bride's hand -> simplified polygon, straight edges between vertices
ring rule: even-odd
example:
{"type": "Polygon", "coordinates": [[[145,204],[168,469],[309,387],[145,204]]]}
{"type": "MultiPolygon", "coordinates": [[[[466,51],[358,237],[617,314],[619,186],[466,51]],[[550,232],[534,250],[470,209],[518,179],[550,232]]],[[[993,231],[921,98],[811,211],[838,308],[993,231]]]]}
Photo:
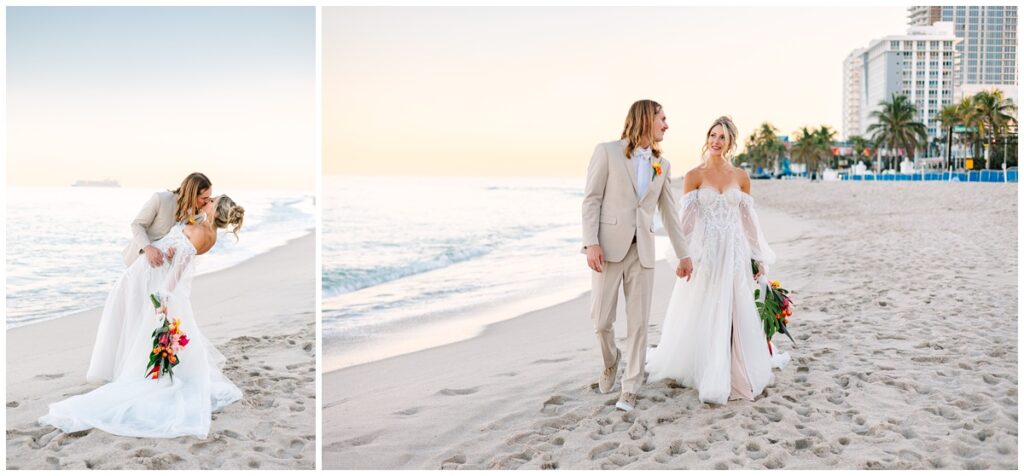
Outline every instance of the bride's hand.
{"type": "Polygon", "coordinates": [[[680,260],[677,268],[676,273],[679,278],[686,278],[687,281],[690,281],[692,274],[693,269],[692,260],[688,257],[680,260]]]}
{"type": "Polygon", "coordinates": [[[763,263],[759,262],[757,262],[758,272],[754,276],[754,281],[756,282],[760,280],[760,278],[764,276],[764,267],[763,263]]]}
{"type": "Polygon", "coordinates": [[[173,258],[175,254],[175,249],[172,245],[172,247],[169,247],[166,253],[168,260],[168,261],[173,260],[173,258]]]}

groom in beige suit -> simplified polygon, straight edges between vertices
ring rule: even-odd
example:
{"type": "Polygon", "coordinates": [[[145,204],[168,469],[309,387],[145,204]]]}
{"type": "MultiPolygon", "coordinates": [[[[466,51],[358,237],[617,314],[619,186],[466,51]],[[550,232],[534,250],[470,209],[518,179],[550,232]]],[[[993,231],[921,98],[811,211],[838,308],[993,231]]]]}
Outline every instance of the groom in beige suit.
{"type": "MultiPolygon", "coordinates": [[[[162,266],[166,256],[150,243],[164,237],[175,224],[183,221],[201,222],[205,217],[200,210],[211,200],[212,184],[204,174],[196,172],[187,176],[177,190],[155,192],[143,206],[131,224],[133,238],[123,251],[125,266],[130,266],[142,255],[154,267],[162,266]]],[[[174,247],[168,250],[167,259],[172,259],[174,255],[174,247]]]]}
{"type": "Polygon", "coordinates": [[[629,110],[621,140],[599,144],[595,150],[588,169],[582,212],[583,243],[588,265],[593,270],[591,314],[603,357],[604,369],[598,384],[601,393],[612,391],[622,355],[615,344],[613,324],[616,318],[617,297],[621,285],[625,296],[627,320],[626,355],[627,363],[616,408],[630,412],[636,405],[637,393],[643,382],[647,342],[647,331],[653,288],[654,267],[656,260],[653,218],[656,209],[660,209],[663,223],[679,261],[676,271],[677,277],[690,279],[692,263],[687,253],[677,209],[677,199],[670,183],[670,163],[662,157],[659,145],[668,127],[662,107],[652,100],[639,100],[629,110]]]}

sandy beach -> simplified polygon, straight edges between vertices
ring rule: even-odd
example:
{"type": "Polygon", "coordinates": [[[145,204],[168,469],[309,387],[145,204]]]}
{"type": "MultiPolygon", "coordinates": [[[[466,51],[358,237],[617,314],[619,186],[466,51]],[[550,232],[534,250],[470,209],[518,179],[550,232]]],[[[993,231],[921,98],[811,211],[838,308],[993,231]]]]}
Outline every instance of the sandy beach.
{"type": "Polygon", "coordinates": [[[214,414],[209,437],[204,440],[191,437],[168,439],[146,439],[115,436],[95,429],[66,435],[53,427],[41,427],[35,421],[47,411],[47,404],[97,388],[84,380],[101,310],[97,309],[7,331],[7,469],[313,469],[315,464],[315,236],[307,235],[225,270],[194,278],[192,307],[203,332],[227,359],[223,372],[243,391],[243,398],[214,414]]]}
{"type": "MultiPolygon", "coordinates": [[[[791,325],[798,346],[777,336],[774,343],[793,357],[761,399],[718,406],[700,404],[694,391],[669,381],[649,382],[642,388],[637,410],[628,414],[614,410],[617,393],[599,394],[594,387],[602,363],[588,315],[589,295],[492,325],[473,339],[327,373],[324,380],[323,457],[324,469],[740,469],[1014,469],[1018,468],[1017,185],[1011,184],[907,183],[811,183],[800,181],[755,182],[752,189],[766,234],[779,259],[768,274],[795,293],[796,308],[791,325]]],[[[674,276],[666,263],[658,262],[649,341],[656,345],[674,276]]],[[[623,346],[625,317],[621,299],[615,334],[623,346]]]]}

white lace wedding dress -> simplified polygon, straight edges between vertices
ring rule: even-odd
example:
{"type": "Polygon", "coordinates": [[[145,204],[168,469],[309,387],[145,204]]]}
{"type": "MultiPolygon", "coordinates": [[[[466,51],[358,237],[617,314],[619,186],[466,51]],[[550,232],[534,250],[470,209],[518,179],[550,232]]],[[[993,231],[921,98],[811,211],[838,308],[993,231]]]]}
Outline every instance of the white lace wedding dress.
{"type": "Polygon", "coordinates": [[[170,246],[175,248],[174,258],[154,269],[144,257],[140,257],[125,271],[106,300],[87,376],[89,382],[110,382],[88,393],[50,404],[49,413],[39,419],[40,424],[54,426],[68,433],[93,428],[123,436],[168,438],[189,435],[205,438],[209,432],[212,412],[241,398],[241,391],[224,376],[220,369],[225,359],[202,334],[193,316],[190,297],[195,264],[196,250],[183,232],[183,225],[179,224],[153,245],[165,253],[170,246]],[[148,359],[153,347],[152,333],[159,322],[149,295],[158,292],[168,307],[168,318],[180,318],[182,330],[191,341],[179,353],[180,363],[174,367],[172,379],[165,375],[156,380],[146,378],[148,359]]]}
{"type": "Polygon", "coordinates": [[[721,191],[705,186],[691,191],[683,197],[681,219],[694,269],[691,280],[677,279],[668,305],[658,346],[648,352],[646,367],[651,382],[670,378],[687,387],[696,388],[700,401],[721,404],[728,400],[742,398],[753,400],[773,380],[772,365],[781,368],[788,360],[788,354],[771,357],[762,325],[753,300],[754,282],[750,258],[766,264],[773,263],[775,258],[759,227],[752,197],[733,185],[721,191]]]}

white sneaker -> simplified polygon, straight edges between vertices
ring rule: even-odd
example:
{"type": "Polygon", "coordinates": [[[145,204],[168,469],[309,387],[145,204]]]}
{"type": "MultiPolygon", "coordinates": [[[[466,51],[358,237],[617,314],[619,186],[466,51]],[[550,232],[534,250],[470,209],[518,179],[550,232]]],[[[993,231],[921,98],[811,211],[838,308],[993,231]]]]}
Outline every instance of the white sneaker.
{"type": "Polygon", "coordinates": [[[637,398],[637,394],[625,392],[623,392],[615,405],[617,409],[628,412],[634,410],[636,403],[637,398]]]}

